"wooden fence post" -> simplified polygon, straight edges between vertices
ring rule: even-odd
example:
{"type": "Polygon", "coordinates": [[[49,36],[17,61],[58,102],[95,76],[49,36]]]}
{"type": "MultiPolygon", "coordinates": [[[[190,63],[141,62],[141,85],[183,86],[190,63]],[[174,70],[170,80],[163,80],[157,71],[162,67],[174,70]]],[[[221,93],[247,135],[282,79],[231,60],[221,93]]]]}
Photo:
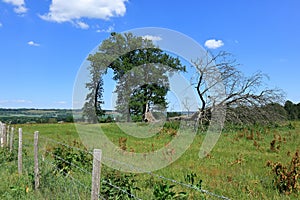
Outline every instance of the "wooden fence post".
{"type": "Polygon", "coordinates": [[[1,146],[4,147],[6,146],[7,142],[7,133],[6,124],[3,124],[2,127],[2,139],[3,137],[1,146]]]}
{"type": "Polygon", "coordinates": [[[6,133],[7,132],[6,142],[6,146],[9,147],[10,137],[10,127],[11,129],[10,125],[8,125],[7,129],[6,133]]]}
{"type": "Polygon", "coordinates": [[[34,133],[34,178],[35,186],[35,190],[37,190],[39,186],[39,173],[38,158],[38,137],[39,133],[40,132],[36,131],[34,133]]]}
{"type": "Polygon", "coordinates": [[[1,121],[0,123],[0,147],[4,147],[2,146],[3,142],[3,132],[2,131],[3,127],[3,123],[1,121]]]}
{"type": "Polygon", "coordinates": [[[19,139],[18,154],[18,172],[20,176],[22,173],[22,128],[19,128],[19,139]]]}
{"type": "Polygon", "coordinates": [[[93,163],[92,180],[92,185],[91,196],[91,200],[97,200],[99,199],[100,187],[100,182],[101,174],[100,176],[101,170],[101,161],[102,153],[101,149],[94,149],[93,154],[93,163]]]}
{"type": "Polygon", "coordinates": [[[9,148],[10,146],[10,152],[12,152],[13,148],[14,132],[14,127],[12,127],[11,130],[10,139],[10,143],[9,148]]]}

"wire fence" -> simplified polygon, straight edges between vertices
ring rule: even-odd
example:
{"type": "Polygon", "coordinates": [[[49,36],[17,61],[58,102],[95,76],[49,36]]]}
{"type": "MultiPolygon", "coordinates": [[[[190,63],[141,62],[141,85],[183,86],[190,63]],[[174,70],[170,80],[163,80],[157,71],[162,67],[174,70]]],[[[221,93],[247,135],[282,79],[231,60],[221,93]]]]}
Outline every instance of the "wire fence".
{"type": "MultiPolygon", "coordinates": [[[[54,149],[50,149],[40,148],[38,152],[38,159],[40,162],[39,168],[42,168],[37,176],[42,176],[41,185],[45,192],[47,186],[47,182],[51,182],[50,178],[46,179],[48,175],[60,179],[62,184],[70,183],[75,187],[65,186],[65,194],[70,193],[69,195],[76,196],[74,199],[88,199],[89,197],[92,199],[107,199],[107,194],[103,195],[101,193],[100,185],[105,185],[124,194],[131,199],[136,199],[140,200],[141,198],[131,192],[122,186],[114,184],[114,183],[105,177],[101,177],[101,181],[98,183],[93,183],[93,177],[94,164],[91,160],[87,159],[84,165],[80,165],[74,161],[74,158],[69,154],[65,154],[64,157],[53,150],[57,149],[61,146],[73,151],[77,151],[92,157],[94,156],[94,152],[74,146],[40,135],[38,140],[43,140],[44,142],[51,143],[54,149]],[[97,194],[96,198],[92,196],[93,192],[93,184],[100,189],[97,194]],[[72,168],[72,170],[68,170],[67,167],[72,168]],[[74,173],[75,169],[78,173],[74,173]]],[[[17,140],[21,140],[23,139],[21,135],[26,135],[26,139],[21,144],[24,148],[26,156],[20,157],[20,152],[18,155],[18,167],[22,161],[30,159],[31,166],[26,165],[31,169],[25,169],[28,171],[34,169],[33,163],[33,155],[30,149],[34,149],[33,134],[27,133],[22,133],[19,129],[19,137],[12,138],[14,135],[14,127],[9,128],[4,124],[0,122],[1,147],[6,148],[11,152],[15,151],[16,148],[20,149],[17,145],[17,140]]],[[[179,186],[219,199],[229,200],[229,198],[203,189],[191,184],[186,183],[151,172],[146,172],[150,177],[155,177],[160,180],[166,181],[179,186]]],[[[103,158],[132,168],[140,171],[144,171],[143,169],[139,169],[133,164],[123,163],[117,160],[115,160],[109,157],[103,156],[103,158]]],[[[0,162],[0,166],[8,165],[8,162],[0,162]]],[[[58,183],[54,180],[54,184],[58,183]]],[[[32,171],[27,173],[32,174],[32,171]]]]}

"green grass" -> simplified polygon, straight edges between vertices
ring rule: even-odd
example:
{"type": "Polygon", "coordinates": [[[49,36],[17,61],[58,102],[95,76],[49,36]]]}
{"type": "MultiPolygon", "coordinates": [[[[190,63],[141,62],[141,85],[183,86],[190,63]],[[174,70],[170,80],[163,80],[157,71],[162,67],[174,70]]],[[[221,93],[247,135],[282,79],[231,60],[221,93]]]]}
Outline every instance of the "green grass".
{"type": "MultiPolygon", "coordinates": [[[[197,173],[197,178],[202,180],[202,188],[216,194],[223,195],[232,199],[300,199],[300,193],[294,193],[289,195],[281,194],[275,189],[272,183],[273,175],[270,168],[266,166],[267,161],[286,163],[290,162],[293,154],[300,149],[300,122],[292,122],[292,126],[287,125],[275,128],[259,127],[253,127],[247,128],[237,131],[228,130],[222,134],[216,145],[206,158],[201,159],[198,157],[199,149],[205,136],[204,134],[198,134],[188,149],[180,158],[168,166],[152,173],[158,174],[181,182],[186,182],[184,178],[187,174],[193,173],[197,173]],[[270,150],[270,142],[276,138],[276,150],[270,150]]],[[[26,193],[26,189],[30,184],[30,176],[25,176],[31,173],[32,159],[32,149],[30,146],[33,142],[33,131],[39,131],[41,137],[39,146],[41,151],[55,148],[55,144],[42,138],[44,137],[70,144],[75,140],[81,140],[83,136],[78,134],[74,124],[27,124],[18,126],[23,128],[24,136],[24,143],[29,144],[25,149],[28,154],[24,156],[28,158],[24,170],[26,175],[20,176],[17,175],[16,161],[2,163],[0,173],[1,178],[0,187],[0,199],[14,199],[17,197],[22,197],[22,199],[44,199],[46,194],[47,199],[51,199],[51,187],[56,188],[55,197],[58,199],[77,199],[76,194],[82,195],[82,199],[89,199],[89,193],[84,189],[78,189],[71,180],[66,181],[66,178],[51,174],[51,167],[46,165],[41,169],[44,182],[40,191],[36,192],[31,189],[26,193]]],[[[127,138],[126,142],[126,151],[139,152],[149,152],[157,150],[165,146],[175,137],[172,131],[165,130],[160,134],[156,134],[149,138],[137,138],[127,135],[119,128],[114,124],[100,124],[101,128],[109,139],[118,147],[120,138],[127,138]]],[[[134,179],[138,180],[137,185],[142,191],[136,191],[136,195],[143,199],[153,199],[153,186],[163,181],[156,177],[152,177],[148,174],[137,174],[134,179]]],[[[185,191],[189,193],[189,199],[200,199],[200,193],[177,185],[173,191],[185,191]]],[[[72,175],[81,180],[89,186],[90,178],[75,170],[72,175]]],[[[95,129],[99,129],[99,125],[83,125],[87,133],[95,129]]],[[[104,166],[102,170],[103,177],[110,169],[104,166]]],[[[209,199],[214,199],[211,196],[205,195],[209,199]]]]}

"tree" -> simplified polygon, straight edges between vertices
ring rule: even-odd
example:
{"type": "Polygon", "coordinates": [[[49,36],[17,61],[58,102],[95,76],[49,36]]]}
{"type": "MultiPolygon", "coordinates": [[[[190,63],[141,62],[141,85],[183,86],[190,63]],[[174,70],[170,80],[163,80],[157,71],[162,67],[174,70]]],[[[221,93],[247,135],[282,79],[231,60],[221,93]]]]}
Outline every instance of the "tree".
{"type": "Polygon", "coordinates": [[[190,104],[189,97],[185,97],[183,101],[182,102],[183,107],[184,107],[187,112],[187,116],[189,117],[190,112],[192,105],[190,104]]]}
{"type": "Polygon", "coordinates": [[[186,67],[181,65],[179,58],[174,58],[153,45],[151,40],[145,39],[142,37],[135,36],[131,33],[120,34],[112,33],[110,37],[102,42],[95,54],[89,55],[88,59],[91,63],[90,68],[91,80],[86,85],[90,92],[86,98],[86,102],[84,106],[84,112],[89,121],[94,122],[97,118],[103,114],[101,107],[103,103],[103,78],[102,76],[106,74],[108,69],[113,70],[113,79],[117,82],[116,91],[118,95],[117,100],[117,110],[122,113],[126,121],[131,121],[132,114],[142,116],[143,121],[153,104],[158,104],[166,108],[167,105],[165,97],[169,88],[167,73],[174,71],[184,71],[186,67]]]}
{"type": "Polygon", "coordinates": [[[281,103],[283,99],[283,94],[281,90],[277,89],[270,89],[264,86],[264,81],[267,76],[261,72],[258,72],[248,77],[244,76],[242,72],[238,70],[236,61],[230,53],[224,52],[220,52],[214,56],[210,56],[208,52],[205,58],[192,61],[193,65],[197,68],[198,73],[193,83],[197,91],[198,96],[201,102],[201,105],[199,109],[199,118],[201,123],[203,119],[209,120],[212,109],[216,106],[223,105],[226,109],[226,118],[228,121],[242,123],[255,123],[270,122],[278,119],[279,115],[272,115],[273,111],[271,104],[274,103],[281,103]],[[215,86],[221,82],[224,86],[224,91],[223,95],[218,95],[218,92],[215,86]],[[212,74],[218,74],[217,78],[213,78],[212,74]],[[206,81],[209,80],[209,85],[206,81]]]}
{"type": "Polygon", "coordinates": [[[300,111],[298,108],[299,108],[299,104],[297,105],[292,102],[288,100],[287,100],[284,105],[284,109],[286,110],[288,119],[291,120],[295,120],[300,118],[298,117],[300,113],[299,111],[300,111]]]}

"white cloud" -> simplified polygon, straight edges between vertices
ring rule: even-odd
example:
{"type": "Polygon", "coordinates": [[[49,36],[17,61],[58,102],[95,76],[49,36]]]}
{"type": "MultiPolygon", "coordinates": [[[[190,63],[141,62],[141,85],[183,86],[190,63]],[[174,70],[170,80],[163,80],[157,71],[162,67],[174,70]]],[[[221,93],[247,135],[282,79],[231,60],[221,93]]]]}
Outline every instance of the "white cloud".
{"type": "Polygon", "coordinates": [[[0,104],[5,104],[16,103],[20,104],[23,103],[30,104],[33,102],[30,100],[19,99],[15,100],[0,100],[0,104]]]}
{"type": "Polygon", "coordinates": [[[19,14],[22,14],[27,12],[27,9],[25,5],[25,1],[23,0],[1,0],[6,3],[11,4],[14,6],[15,6],[14,11],[15,12],[19,14]]]}
{"type": "Polygon", "coordinates": [[[33,102],[29,100],[19,99],[21,100],[12,100],[13,103],[27,103],[31,104],[33,102]]]}
{"type": "Polygon", "coordinates": [[[211,40],[207,40],[204,45],[208,48],[211,49],[216,49],[223,46],[224,44],[222,40],[210,39],[211,40]]]}
{"type": "Polygon", "coordinates": [[[82,28],[82,25],[85,29],[88,25],[82,22],[79,24],[75,22],[83,18],[87,18],[102,19],[107,20],[112,17],[123,16],[126,12],[126,8],[125,3],[128,0],[52,0],[49,10],[49,12],[43,15],[40,15],[41,18],[45,20],[50,21],[61,23],[66,22],[72,22],[78,25],[77,27],[82,28]]]}
{"type": "Polygon", "coordinates": [[[155,41],[159,41],[163,39],[159,36],[150,35],[146,35],[141,37],[144,39],[155,41]]]}
{"type": "Polygon", "coordinates": [[[114,25],[112,26],[110,26],[106,29],[99,29],[95,31],[98,33],[104,32],[108,33],[112,32],[114,29],[114,25]]]}
{"type": "Polygon", "coordinates": [[[81,21],[77,21],[75,24],[76,27],[83,29],[88,29],[89,27],[89,25],[81,21]]]}
{"type": "Polygon", "coordinates": [[[30,46],[40,46],[40,44],[36,43],[33,41],[29,41],[27,44],[30,46]]]}
{"type": "Polygon", "coordinates": [[[60,104],[63,105],[68,103],[65,101],[58,101],[53,103],[58,104],[60,104]]]}
{"type": "Polygon", "coordinates": [[[0,29],[3,25],[0,21],[0,29]]]}

